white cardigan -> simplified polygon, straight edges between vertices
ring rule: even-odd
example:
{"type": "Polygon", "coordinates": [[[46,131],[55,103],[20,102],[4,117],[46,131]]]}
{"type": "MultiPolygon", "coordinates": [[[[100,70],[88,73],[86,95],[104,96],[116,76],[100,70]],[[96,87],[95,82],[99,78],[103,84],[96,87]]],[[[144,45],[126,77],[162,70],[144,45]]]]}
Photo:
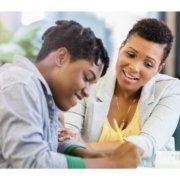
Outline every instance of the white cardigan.
{"type": "MultiPolygon", "coordinates": [[[[172,150],[174,147],[174,141],[172,145],[172,139],[171,137],[175,130],[177,126],[179,120],[180,114],[180,81],[177,79],[163,74],[159,74],[154,77],[143,87],[140,99],[140,121],[142,129],[139,135],[135,135],[127,137],[126,140],[130,141],[139,146],[144,150],[143,158],[147,160],[153,158],[157,150],[172,150]]],[[[100,136],[104,122],[108,113],[109,108],[113,94],[115,86],[116,79],[115,70],[110,70],[107,74],[99,80],[97,84],[91,89],[90,96],[86,98],[81,101],[74,107],[65,113],[65,123],[66,127],[74,132],[82,135],[83,139],[88,142],[92,142],[98,140],[100,136]]]]}

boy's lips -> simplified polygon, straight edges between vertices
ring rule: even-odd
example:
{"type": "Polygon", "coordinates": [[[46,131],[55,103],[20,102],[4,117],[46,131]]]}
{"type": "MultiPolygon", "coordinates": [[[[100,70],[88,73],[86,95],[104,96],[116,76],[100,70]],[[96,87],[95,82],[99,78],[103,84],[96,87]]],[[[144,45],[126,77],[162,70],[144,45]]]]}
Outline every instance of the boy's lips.
{"type": "Polygon", "coordinates": [[[75,93],[75,95],[80,101],[83,97],[77,93],[75,93]]]}

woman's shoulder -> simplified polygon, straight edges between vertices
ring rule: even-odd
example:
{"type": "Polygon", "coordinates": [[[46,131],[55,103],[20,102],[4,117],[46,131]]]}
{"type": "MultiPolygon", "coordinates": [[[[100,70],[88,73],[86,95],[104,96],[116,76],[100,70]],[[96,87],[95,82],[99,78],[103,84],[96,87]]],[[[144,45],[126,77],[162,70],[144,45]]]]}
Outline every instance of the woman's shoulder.
{"type": "Polygon", "coordinates": [[[157,89],[167,88],[171,90],[172,92],[173,90],[178,91],[176,90],[180,91],[180,80],[177,78],[170,76],[169,76],[165,74],[158,74],[155,78],[155,83],[156,89],[159,88],[157,89]]]}
{"type": "Polygon", "coordinates": [[[170,85],[173,84],[180,84],[180,80],[177,78],[164,74],[159,74],[155,76],[155,83],[158,84],[170,85]]]}
{"type": "Polygon", "coordinates": [[[171,80],[175,80],[175,81],[179,80],[179,79],[168,75],[159,73],[158,75],[157,73],[156,77],[155,75],[156,81],[161,81],[166,80],[164,81],[171,80]]]}

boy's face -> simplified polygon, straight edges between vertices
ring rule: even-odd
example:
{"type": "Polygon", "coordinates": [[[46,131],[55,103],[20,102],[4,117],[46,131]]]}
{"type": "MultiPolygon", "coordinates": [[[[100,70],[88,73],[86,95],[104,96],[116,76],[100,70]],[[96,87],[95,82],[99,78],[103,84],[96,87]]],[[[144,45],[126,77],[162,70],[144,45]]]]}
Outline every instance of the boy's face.
{"type": "Polygon", "coordinates": [[[77,101],[85,97],[89,96],[89,94],[90,86],[97,81],[100,77],[104,66],[100,60],[97,65],[85,59],[81,59],[74,62],[70,62],[67,58],[63,63],[60,68],[56,68],[51,79],[51,83],[50,87],[53,94],[53,98],[54,98],[56,104],[61,110],[66,111],[73,106],[76,105],[77,101]]]}

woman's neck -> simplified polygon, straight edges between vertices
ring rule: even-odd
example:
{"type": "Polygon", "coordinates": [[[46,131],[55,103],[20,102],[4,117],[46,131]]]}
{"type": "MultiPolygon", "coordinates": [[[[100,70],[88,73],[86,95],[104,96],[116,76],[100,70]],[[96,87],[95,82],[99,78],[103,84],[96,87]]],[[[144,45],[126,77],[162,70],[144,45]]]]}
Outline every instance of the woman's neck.
{"type": "Polygon", "coordinates": [[[115,95],[118,97],[122,97],[122,98],[127,100],[138,99],[140,98],[141,90],[141,89],[137,91],[130,91],[129,89],[129,91],[126,89],[124,89],[121,87],[116,83],[114,94],[115,95]]]}

